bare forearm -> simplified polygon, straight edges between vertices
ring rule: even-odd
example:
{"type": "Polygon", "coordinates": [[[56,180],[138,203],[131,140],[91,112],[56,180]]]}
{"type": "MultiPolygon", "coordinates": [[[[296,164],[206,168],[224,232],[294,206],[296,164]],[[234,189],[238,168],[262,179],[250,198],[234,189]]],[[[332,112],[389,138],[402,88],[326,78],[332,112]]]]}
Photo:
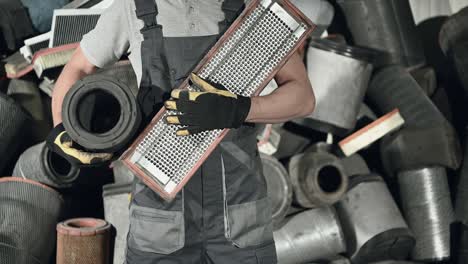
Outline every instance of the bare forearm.
{"type": "Polygon", "coordinates": [[[77,49],[69,63],[65,66],[56,83],[53,91],[52,98],[52,110],[53,120],[54,126],[62,122],[62,117],[61,113],[63,100],[67,92],[68,92],[75,82],[79,80],[85,76],[95,71],[95,67],[90,64],[83,55],[80,49],[77,49]]]}
{"type": "Polygon", "coordinates": [[[298,54],[295,54],[277,75],[275,78],[279,86],[272,94],[260,97],[253,97],[250,111],[245,121],[257,123],[282,123],[297,118],[307,116],[314,110],[315,104],[315,97],[301,58],[298,54]]]}
{"type": "MultiPolygon", "coordinates": [[[[306,116],[312,112],[314,108],[315,102],[312,89],[310,88],[310,93],[298,92],[294,92],[299,88],[295,87],[301,83],[291,82],[284,85],[271,94],[266,96],[253,97],[251,108],[246,121],[256,123],[282,123],[297,118],[306,116]]],[[[311,87],[308,84],[301,84],[306,86],[307,87],[311,87]]]]}

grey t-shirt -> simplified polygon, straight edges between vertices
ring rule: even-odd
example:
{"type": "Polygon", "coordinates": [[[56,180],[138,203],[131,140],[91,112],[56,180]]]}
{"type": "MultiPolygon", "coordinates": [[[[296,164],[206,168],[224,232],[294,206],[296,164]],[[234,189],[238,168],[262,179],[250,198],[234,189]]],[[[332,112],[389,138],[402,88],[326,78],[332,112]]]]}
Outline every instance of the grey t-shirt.
{"type": "MultiPolygon", "coordinates": [[[[114,0],[113,4],[102,14],[94,30],[85,35],[80,44],[84,54],[91,63],[100,68],[114,63],[124,54],[129,53],[129,57],[138,79],[138,83],[140,83],[142,73],[141,56],[140,48],[143,37],[139,30],[143,27],[143,22],[136,17],[134,0],[114,0]]],[[[159,14],[157,17],[158,23],[163,26],[163,34],[167,37],[182,37],[215,35],[219,34],[219,28],[218,23],[224,19],[224,13],[221,8],[223,0],[156,0],[158,7],[159,14]]]]}

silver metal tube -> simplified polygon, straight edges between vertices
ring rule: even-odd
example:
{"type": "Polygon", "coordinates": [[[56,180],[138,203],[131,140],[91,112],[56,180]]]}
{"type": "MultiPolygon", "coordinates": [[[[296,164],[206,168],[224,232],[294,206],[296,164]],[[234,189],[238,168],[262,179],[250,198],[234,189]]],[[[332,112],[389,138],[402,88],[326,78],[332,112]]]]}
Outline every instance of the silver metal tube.
{"type": "Polygon", "coordinates": [[[441,261],[450,258],[450,226],[454,219],[454,215],[451,202],[446,172],[444,168],[440,167],[429,167],[425,168],[405,171],[398,174],[398,179],[403,210],[409,225],[415,236],[416,240],[416,245],[412,253],[412,259],[420,261],[441,261]]]}
{"type": "Polygon", "coordinates": [[[348,184],[348,177],[339,159],[335,156],[323,150],[318,149],[315,151],[308,149],[305,153],[293,156],[290,161],[289,166],[289,171],[294,191],[293,198],[295,203],[305,208],[312,208],[331,205],[337,202],[346,192],[348,184]]]}
{"type": "Polygon", "coordinates": [[[351,179],[348,193],[336,205],[343,227],[344,232],[347,238],[347,246],[348,250],[347,254],[355,264],[366,264],[373,261],[379,261],[389,259],[404,259],[408,256],[414,245],[414,239],[406,223],[386,185],[382,178],[376,175],[361,175],[351,179]]]}
{"type": "Polygon", "coordinates": [[[345,251],[346,250],[345,241],[336,212],[332,207],[323,207],[302,212],[289,218],[284,226],[280,229],[274,232],[274,236],[279,264],[287,264],[308,263],[317,260],[327,259],[345,251]]]}
{"type": "Polygon", "coordinates": [[[263,174],[265,177],[267,183],[268,193],[268,197],[270,198],[272,209],[272,214],[273,222],[275,227],[279,226],[289,210],[292,200],[292,187],[289,175],[284,167],[278,160],[273,157],[263,154],[260,155],[262,163],[263,174]]]}

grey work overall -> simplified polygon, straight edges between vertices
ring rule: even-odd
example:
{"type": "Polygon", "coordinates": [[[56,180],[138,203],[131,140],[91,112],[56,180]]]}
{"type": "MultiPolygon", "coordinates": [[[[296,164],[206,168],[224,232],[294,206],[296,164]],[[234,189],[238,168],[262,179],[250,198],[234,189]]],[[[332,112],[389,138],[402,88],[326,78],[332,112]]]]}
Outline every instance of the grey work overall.
{"type": "MultiPolygon", "coordinates": [[[[130,230],[127,241],[126,264],[173,264],[178,263],[257,264],[272,264],[277,262],[275,248],[272,234],[271,211],[266,189],[266,183],[261,171],[261,164],[256,146],[255,127],[243,127],[232,131],[214,151],[173,201],[167,202],[138,180],[135,184],[130,209],[130,230]]],[[[154,0],[135,0],[137,17],[146,23],[141,31],[144,37],[141,48],[142,56],[143,73],[138,99],[147,121],[158,111],[170,90],[184,80],[209,49],[217,41],[218,36],[190,37],[163,37],[162,26],[156,23],[157,7],[154,0]]],[[[233,21],[244,4],[243,0],[226,0],[222,5],[226,18],[220,25],[222,32],[233,21]]]]}

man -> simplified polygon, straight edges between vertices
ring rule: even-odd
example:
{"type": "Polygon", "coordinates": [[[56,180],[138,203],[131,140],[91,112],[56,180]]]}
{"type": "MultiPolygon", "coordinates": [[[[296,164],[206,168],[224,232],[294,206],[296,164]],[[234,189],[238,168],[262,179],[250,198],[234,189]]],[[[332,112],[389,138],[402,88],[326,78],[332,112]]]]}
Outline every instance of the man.
{"type": "Polygon", "coordinates": [[[95,29],[85,36],[71,60],[65,67],[55,86],[52,105],[55,128],[49,137],[49,144],[58,152],[81,163],[90,163],[111,158],[109,153],[90,153],[76,149],[61,125],[61,111],[64,95],[77,80],[94,72],[96,68],[112,64],[127,52],[140,84],[138,100],[147,122],[162,105],[164,96],[171,93],[172,98],[165,103],[166,108],[180,110],[183,115],[170,117],[167,122],[188,125],[187,129],[177,132],[181,136],[217,128],[232,128],[231,132],[213,152],[174,200],[170,202],[165,201],[141,182],[137,181],[134,187],[130,209],[130,230],[127,241],[126,263],[131,264],[162,263],[218,263],[222,264],[255,263],[277,263],[271,225],[271,210],[266,194],[266,183],[261,171],[260,161],[256,145],[255,128],[248,123],[277,123],[310,114],[314,108],[314,95],[301,58],[296,53],[278,73],[275,78],[280,88],[268,96],[249,98],[234,95],[226,91],[220,86],[191,75],[191,81],[205,92],[189,93],[172,89],[185,79],[218,37],[236,17],[245,4],[242,0],[158,0],[116,0],[101,17],[95,29]]]}

